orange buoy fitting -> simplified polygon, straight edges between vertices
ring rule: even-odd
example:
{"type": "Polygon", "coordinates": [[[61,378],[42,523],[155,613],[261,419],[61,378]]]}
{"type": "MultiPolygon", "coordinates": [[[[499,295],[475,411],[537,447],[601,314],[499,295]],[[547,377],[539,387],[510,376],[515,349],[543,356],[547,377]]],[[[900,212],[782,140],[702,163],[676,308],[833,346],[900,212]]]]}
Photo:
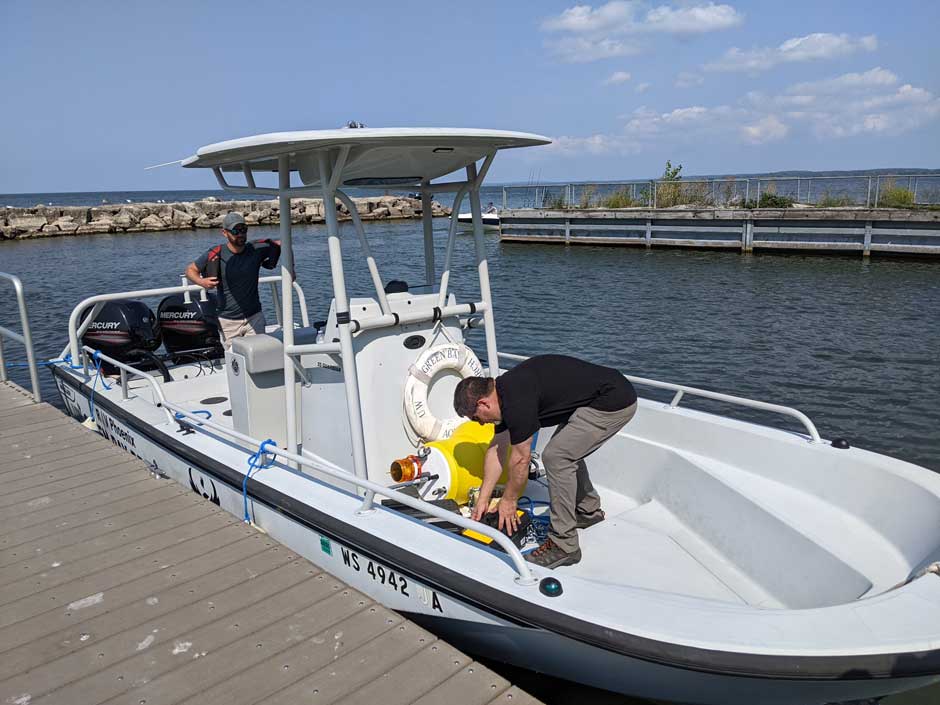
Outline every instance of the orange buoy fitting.
{"type": "Polygon", "coordinates": [[[393,481],[397,483],[402,482],[409,482],[420,476],[423,462],[422,458],[416,455],[410,455],[404,458],[396,460],[391,463],[390,472],[393,481]]]}

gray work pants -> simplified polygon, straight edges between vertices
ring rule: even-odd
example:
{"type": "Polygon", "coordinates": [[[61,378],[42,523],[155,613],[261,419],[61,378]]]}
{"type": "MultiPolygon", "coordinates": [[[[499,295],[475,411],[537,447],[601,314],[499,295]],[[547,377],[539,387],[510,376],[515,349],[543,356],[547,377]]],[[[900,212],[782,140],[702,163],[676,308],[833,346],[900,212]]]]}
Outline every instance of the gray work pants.
{"type": "Polygon", "coordinates": [[[607,412],[587,407],[578,408],[564,424],[559,425],[542,454],[549,487],[551,528],[549,534],[554,543],[568,553],[573,553],[579,549],[576,524],[578,515],[590,516],[600,510],[600,499],[590,480],[584,459],[620,430],[636,413],[637,407],[636,402],[625,409],[607,412]]]}

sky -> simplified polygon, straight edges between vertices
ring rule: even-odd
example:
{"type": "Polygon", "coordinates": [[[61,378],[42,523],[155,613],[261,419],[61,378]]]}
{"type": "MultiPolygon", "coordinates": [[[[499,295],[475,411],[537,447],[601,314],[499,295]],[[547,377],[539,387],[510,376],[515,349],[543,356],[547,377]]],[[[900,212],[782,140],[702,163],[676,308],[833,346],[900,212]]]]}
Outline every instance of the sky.
{"type": "Polygon", "coordinates": [[[75,2],[0,0],[0,97],[0,193],[191,188],[214,188],[211,173],[172,167],[147,171],[144,167],[186,157],[204,144],[265,132],[338,127],[353,119],[372,127],[399,126],[481,127],[535,132],[552,138],[552,146],[506,152],[495,161],[487,182],[633,179],[660,176],[667,160],[684,165],[683,174],[755,173],[768,171],[940,167],[940,51],[935,35],[940,23],[940,1],[757,0],[626,0],[582,5],[571,2],[371,2],[136,2],[75,2]]]}

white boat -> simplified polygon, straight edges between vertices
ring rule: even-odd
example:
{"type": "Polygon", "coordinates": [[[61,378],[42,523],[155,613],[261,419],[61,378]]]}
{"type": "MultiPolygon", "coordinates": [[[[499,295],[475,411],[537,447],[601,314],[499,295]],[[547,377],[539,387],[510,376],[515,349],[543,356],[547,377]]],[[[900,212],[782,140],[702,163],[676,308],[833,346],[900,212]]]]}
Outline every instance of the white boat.
{"type": "MultiPolygon", "coordinates": [[[[236,340],[223,360],[167,359],[158,375],[81,342],[104,302],[179,294],[196,297],[203,291],[192,285],[94,295],[76,304],[67,326],[69,362],[53,366],[55,380],[69,413],[82,420],[94,415],[98,431],[154,469],[257,526],[321,567],[470,652],[597,687],[643,697],[699,703],[825,703],[877,697],[940,681],[940,476],[922,467],[821,438],[811,420],[795,409],[632,376],[634,384],[672,391],[670,404],[642,399],[635,419],[589,459],[592,476],[608,520],[581,532],[582,562],[550,571],[532,566],[508,537],[430,500],[466,497],[474,462],[449,455],[461,437],[467,459],[480,444],[453,418],[452,393],[459,376],[511,366],[520,357],[498,353],[482,223],[474,231],[479,301],[458,302],[449,287],[457,221],[451,221],[444,263],[435,264],[430,213],[424,212],[425,266],[417,273],[424,286],[387,294],[354,206],[348,208],[376,291],[348,298],[335,210],[325,209],[334,297],[323,327],[311,326],[301,287],[292,278],[290,198],[314,193],[349,204],[343,187],[412,188],[432,193],[457,190],[455,208],[467,194],[474,212],[480,212],[479,189],[498,150],[547,144],[539,135],[472,129],[353,129],[267,134],[205,146],[182,165],[213,170],[222,188],[235,193],[277,195],[280,199],[281,274],[264,280],[280,288],[279,330],[236,340]],[[793,432],[693,410],[681,404],[692,395],[776,413],[803,428],[793,432]],[[464,333],[475,326],[485,330],[485,365],[464,346],[464,333]],[[279,172],[277,188],[256,186],[255,172],[279,172]],[[103,388],[102,362],[120,372],[103,388]],[[456,182],[438,180],[460,170],[456,182]],[[463,535],[473,528],[484,540],[463,535]]],[[[548,500],[544,482],[530,479],[526,495],[536,502],[548,500]]],[[[536,450],[543,448],[552,429],[543,429],[536,450]]],[[[531,320],[551,313],[531,310],[531,320]]]]}
{"type": "MultiPolygon", "coordinates": [[[[500,217],[498,212],[494,211],[481,213],[481,218],[484,230],[489,231],[498,231],[500,228],[500,217]]],[[[458,214],[457,220],[460,227],[466,229],[473,229],[472,212],[463,212],[458,214]]]]}

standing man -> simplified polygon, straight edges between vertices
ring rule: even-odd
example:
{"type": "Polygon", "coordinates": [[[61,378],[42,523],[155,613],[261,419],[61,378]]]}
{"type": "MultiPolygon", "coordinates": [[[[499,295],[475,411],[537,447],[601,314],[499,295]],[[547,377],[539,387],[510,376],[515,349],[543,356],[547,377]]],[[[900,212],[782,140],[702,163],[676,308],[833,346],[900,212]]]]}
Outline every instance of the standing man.
{"type": "Polygon", "coordinates": [[[217,312],[224,348],[229,350],[233,338],[265,332],[265,322],[258,291],[258,279],[260,267],[272,269],[276,266],[280,253],[280,241],[267,239],[251,243],[247,242],[247,225],[243,217],[237,212],[230,212],[223,218],[222,231],[227,243],[209,249],[187,267],[186,275],[189,280],[207,289],[217,288],[217,312]]]}
{"type": "Polygon", "coordinates": [[[479,521],[487,509],[508,451],[508,481],[497,507],[499,528],[514,532],[518,521],[516,506],[527,479],[533,435],[542,427],[558,425],[542,455],[549,486],[551,527],[546,541],[526,557],[528,561],[549,568],[575,564],[581,560],[577,531],[605,520],[599,496],[591,483],[584,460],[632,419],[637,409],[637,395],[632,385],[616,370],[564,355],[544,355],[530,358],[497,378],[473,377],[462,380],[455,389],[454,406],[458,414],[481,423],[494,423],[496,434],[485,456],[483,481],[473,515],[479,521]]]}

